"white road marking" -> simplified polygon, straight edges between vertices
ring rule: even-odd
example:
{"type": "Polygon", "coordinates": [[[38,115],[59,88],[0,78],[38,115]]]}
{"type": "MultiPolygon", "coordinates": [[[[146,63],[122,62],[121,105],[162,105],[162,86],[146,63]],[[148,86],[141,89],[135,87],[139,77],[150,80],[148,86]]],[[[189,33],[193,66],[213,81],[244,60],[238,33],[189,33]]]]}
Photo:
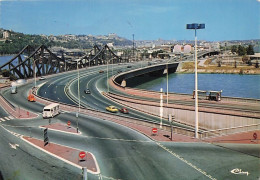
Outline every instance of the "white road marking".
{"type": "Polygon", "coordinates": [[[4,121],[2,122],[6,121],[2,118],[0,118],[0,121],[4,121]]]}
{"type": "Polygon", "coordinates": [[[9,143],[9,144],[12,149],[17,149],[15,148],[20,146],[17,144],[13,144],[9,143]]]}
{"type": "Polygon", "coordinates": [[[199,168],[186,160],[179,155],[172,151],[168,149],[164,146],[158,142],[156,142],[156,144],[171,154],[180,160],[194,169],[201,173],[207,177],[212,180],[217,180],[217,179],[208,174],[204,171],[199,168]]]}
{"type": "Polygon", "coordinates": [[[11,119],[14,119],[14,117],[12,116],[7,116],[11,119]]]}
{"type": "Polygon", "coordinates": [[[7,117],[3,117],[7,120],[11,120],[7,117]]]}

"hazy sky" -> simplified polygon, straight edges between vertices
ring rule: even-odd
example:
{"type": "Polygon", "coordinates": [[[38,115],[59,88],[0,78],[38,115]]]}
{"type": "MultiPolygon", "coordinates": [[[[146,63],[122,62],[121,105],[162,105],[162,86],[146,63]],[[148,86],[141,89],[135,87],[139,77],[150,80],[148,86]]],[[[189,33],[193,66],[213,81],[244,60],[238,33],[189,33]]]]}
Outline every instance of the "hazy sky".
{"type": "Polygon", "coordinates": [[[211,41],[232,40],[260,39],[260,0],[15,0],[0,0],[0,27],[2,28],[24,33],[35,34],[59,35],[64,34],[81,34],[106,35],[109,33],[115,33],[125,38],[132,39],[132,34],[135,34],[135,39],[140,40],[155,40],[159,38],[170,40],[174,39],[179,40],[194,40],[194,32],[191,30],[186,30],[186,23],[206,23],[206,29],[198,31],[198,39],[211,41]]]}

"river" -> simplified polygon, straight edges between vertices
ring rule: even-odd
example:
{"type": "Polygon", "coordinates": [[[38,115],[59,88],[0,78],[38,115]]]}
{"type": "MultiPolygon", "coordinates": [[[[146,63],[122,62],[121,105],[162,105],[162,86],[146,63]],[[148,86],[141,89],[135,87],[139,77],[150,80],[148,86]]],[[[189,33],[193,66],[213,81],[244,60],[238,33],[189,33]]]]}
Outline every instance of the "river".
{"type": "MultiPolygon", "coordinates": [[[[222,90],[222,96],[237,97],[249,98],[260,99],[260,75],[249,75],[227,74],[198,74],[198,90],[205,90],[210,91],[208,90],[218,91],[222,90]]],[[[175,73],[169,75],[169,92],[181,93],[192,94],[194,87],[194,74],[179,74],[175,73]]],[[[160,87],[166,92],[167,81],[166,80],[166,76],[157,78],[158,77],[154,77],[145,76],[143,77],[139,77],[132,80],[127,81],[127,86],[143,89],[149,90],[160,91],[160,87]]],[[[9,61],[13,56],[0,56],[0,66],[9,61]]]]}
{"type": "MultiPolygon", "coordinates": [[[[250,75],[228,74],[198,74],[198,90],[204,90],[208,91],[210,90],[214,91],[218,91],[222,90],[222,96],[235,97],[252,98],[256,99],[260,99],[260,75],[250,75]]],[[[192,94],[194,87],[194,74],[179,74],[175,73],[169,75],[169,92],[181,93],[192,94]]],[[[161,88],[163,88],[163,91],[166,92],[167,84],[166,76],[157,78],[146,76],[137,78],[133,80],[135,81],[127,82],[127,86],[143,89],[149,90],[160,91],[161,88]]]]}
{"type": "MultiPolygon", "coordinates": [[[[7,55],[3,56],[0,56],[0,66],[1,66],[13,58],[15,55],[7,55]]],[[[16,59],[14,63],[18,62],[17,61],[16,59]]],[[[21,57],[24,58],[23,54],[21,57]]]]}

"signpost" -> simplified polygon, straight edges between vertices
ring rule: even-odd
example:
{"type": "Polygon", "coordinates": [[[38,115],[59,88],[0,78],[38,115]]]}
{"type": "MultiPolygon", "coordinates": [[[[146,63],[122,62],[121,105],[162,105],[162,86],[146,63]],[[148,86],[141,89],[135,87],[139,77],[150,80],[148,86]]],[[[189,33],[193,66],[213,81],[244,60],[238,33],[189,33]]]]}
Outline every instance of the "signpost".
{"type": "Polygon", "coordinates": [[[48,132],[48,128],[47,128],[45,129],[44,130],[44,146],[46,146],[49,142],[48,135],[47,130],[48,132]]]}
{"type": "Polygon", "coordinates": [[[157,134],[158,130],[157,128],[152,128],[152,133],[153,135],[157,134]]]}
{"type": "MultiPolygon", "coordinates": [[[[83,180],[87,180],[88,179],[87,176],[87,167],[82,167],[82,170],[83,180]]],[[[78,161],[85,161],[84,157],[85,159],[86,157],[86,152],[82,151],[80,153],[79,151],[79,156],[80,160],[78,161]]]]}
{"type": "Polygon", "coordinates": [[[88,179],[87,176],[87,169],[88,168],[84,167],[82,169],[83,180],[87,180],[88,179]]]}
{"type": "Polygon", "coordinates": [[[71,122],[69,121],[68,120],[67,124],[70,129],[71,122]]]}
{"type": "Polygon", "coordinates": [[[173,138],[172,139],[173,135],[173,130],[172,123],[175,118],[172,114],[169,114],[169,121],[171,125],[171,142],[173,138]]]}
{"type": "Polygon", "coordinates": [[[78,132],[78,120],[79,114],[80,113],[76,112],[77,124],[77,134],[78,132]]]}

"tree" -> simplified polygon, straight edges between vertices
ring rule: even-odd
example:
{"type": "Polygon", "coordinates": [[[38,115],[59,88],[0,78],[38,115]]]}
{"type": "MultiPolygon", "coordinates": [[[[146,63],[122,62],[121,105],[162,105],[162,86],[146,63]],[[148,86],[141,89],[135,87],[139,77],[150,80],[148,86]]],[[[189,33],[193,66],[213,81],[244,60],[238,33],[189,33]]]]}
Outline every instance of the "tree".
{"type": "Polygon", "coordinates": [[[239,45],[237,49],[237,54],[240,56],[242,56],[246,54],[246,48],[240,45],[239,45]]]}
{"type": "Polygon", "coordinates": [[[254,50],[252,45],[249,45],[247,48],[247,55],[254,55],[254,50]]]}
{"type": "Polygon", "coordinates": [[[259,68],[259,64],[258,61],[256,61],[255,68],[259,68]]]}
{"type": "Polygon", "coordinates": [[[237,51],[237,46],[235,45],[234,44],[231,48],[231,52],[234,53],[238,52],[237,51]]]}

